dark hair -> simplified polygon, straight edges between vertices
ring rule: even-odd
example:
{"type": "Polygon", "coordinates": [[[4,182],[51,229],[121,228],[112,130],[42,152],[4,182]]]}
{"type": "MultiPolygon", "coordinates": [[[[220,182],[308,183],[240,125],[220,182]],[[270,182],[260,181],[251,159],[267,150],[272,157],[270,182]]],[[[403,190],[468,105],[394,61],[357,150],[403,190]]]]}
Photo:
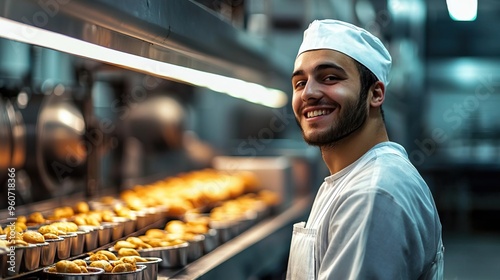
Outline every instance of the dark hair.
{"type": "MultiPolygon", "coordinates": [[[[369,69],[360,63],[356,61],[355,62],[356,66],[358,70],[360,76],[361,92],[361,98],[366,98],[368,93],[368,91],[370,88],[378,79],[369,69]]],[[[385,123],[385,121],[384,113],[382,107],[380,107],[380,111],[382,118],[382,119],[385,123]]]]}

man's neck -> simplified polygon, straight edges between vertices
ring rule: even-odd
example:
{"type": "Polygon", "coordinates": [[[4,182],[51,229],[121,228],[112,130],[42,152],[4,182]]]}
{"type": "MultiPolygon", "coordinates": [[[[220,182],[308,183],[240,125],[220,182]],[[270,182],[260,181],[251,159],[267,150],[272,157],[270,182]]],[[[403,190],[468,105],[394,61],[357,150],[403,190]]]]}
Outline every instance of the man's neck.
{"type": "Polygon", "coordinates": [[[382,120],[376,119],[369,119],[365,124],[352,134],[336,143],[333,147],[321,147],[322,156],[331,174],[335,174],[358,159],[374,146],[382,142],[385,142],[389,140],[385,126],[382,120]]]}

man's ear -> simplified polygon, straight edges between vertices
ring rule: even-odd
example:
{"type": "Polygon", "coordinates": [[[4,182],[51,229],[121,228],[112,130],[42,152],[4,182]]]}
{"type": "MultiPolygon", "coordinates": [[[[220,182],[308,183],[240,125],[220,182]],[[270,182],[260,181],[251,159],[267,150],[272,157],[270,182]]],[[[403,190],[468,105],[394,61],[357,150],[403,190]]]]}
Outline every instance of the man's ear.
{"type": "Polygon", "coordinates": [[[385,85],[380,81],[376,81],[372,86],[370,91],[371,93],[369,102],[371,107],[380,107],[383,103],[385,99],[385,85]]]}

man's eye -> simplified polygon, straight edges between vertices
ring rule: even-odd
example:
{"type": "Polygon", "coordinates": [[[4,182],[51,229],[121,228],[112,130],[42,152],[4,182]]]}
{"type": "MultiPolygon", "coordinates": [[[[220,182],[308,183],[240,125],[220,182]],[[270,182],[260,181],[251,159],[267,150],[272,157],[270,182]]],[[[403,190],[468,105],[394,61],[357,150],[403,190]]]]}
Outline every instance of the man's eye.
{"type": "Polygon", "coordinates": [[[335,81],[339,79],[335,76],[329,75],[331,76],[327,76],[323,79],[326,81],[335,81]]]}
{"type": "Polygon", "coordinates": [[[301,80],[301,81],[296,82],[295,84],[295,88],[300,88],[305,86],[306,82],[301,80]]]}

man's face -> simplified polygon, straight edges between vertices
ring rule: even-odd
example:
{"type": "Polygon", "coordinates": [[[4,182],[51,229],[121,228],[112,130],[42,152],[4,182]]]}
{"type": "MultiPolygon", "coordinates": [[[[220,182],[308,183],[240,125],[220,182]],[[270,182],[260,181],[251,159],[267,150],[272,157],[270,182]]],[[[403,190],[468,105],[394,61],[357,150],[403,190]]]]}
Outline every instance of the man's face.
{"type": "Polygon", "coordinates": [[[366,97],[360,99],[360,78],[355,62],[349,57],[341,53],[330,50],[316,50],[302,53],[296,60],[292,77],[293,95],[292,104],[296,120],[303,133],[304,140],[311,145],[322,146],[332,146],[340,140],[346,137],[363,125],[367,117],[368,110],[366,97]]]}

